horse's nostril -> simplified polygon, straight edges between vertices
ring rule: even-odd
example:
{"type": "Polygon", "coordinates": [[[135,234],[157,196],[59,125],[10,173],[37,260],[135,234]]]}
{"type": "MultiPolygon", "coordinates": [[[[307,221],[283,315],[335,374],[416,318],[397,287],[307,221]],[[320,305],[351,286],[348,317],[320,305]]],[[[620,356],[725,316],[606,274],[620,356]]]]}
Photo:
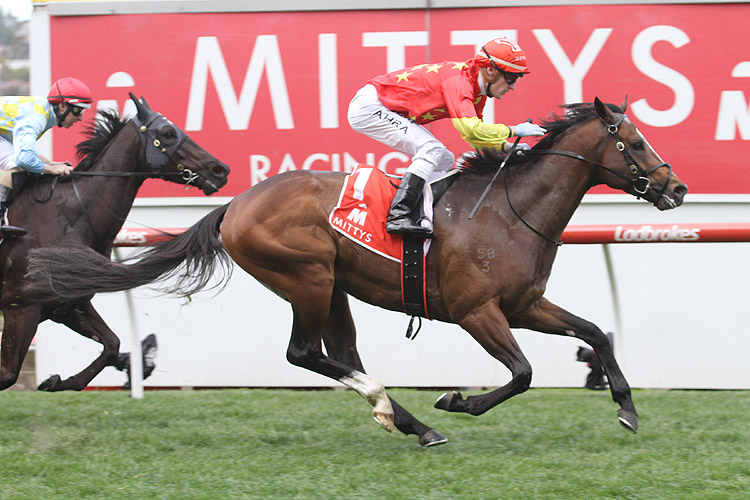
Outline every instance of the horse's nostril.
{"type": "Polygon", "coordinates": [[[217,165],[212,168],[212,173],[217,176],[224,176],[228,174],[228,169],[226,166],[222,165],[217,165]]]}
{"type": "Polygon", "coordinates": [[[688,188],[685,184],[680,184],[674,188],[674,193],[676,196],[683,197],[688,192],[688,188]]]}

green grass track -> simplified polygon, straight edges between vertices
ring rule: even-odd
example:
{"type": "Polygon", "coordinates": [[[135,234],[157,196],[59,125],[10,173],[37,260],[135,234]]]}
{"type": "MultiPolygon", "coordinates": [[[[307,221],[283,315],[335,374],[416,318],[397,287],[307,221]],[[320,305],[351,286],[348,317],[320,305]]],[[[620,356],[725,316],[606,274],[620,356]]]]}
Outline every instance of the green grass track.
{"type": "Polygon", "coordinates": [[[634,399],[641,416],[639,434],[633,435],[620,426],[609,393],[574,389],[533,389],[478,417],[444,412],[431,407],[439,392],[395,389],[389,393],[406,408],[450,438],[447,444],[432,448],[419,447],[416,437],[385,433],[371,418],[371,407],[353,391],[235,390],[147,391],[143,400],[131,400],[127,392],[93,392],[54,394],[27,392],[0,392],[0,499],[56,500],[253,499],[470,499],[598,499],[701,500],[750,498],[750,391],[634,391],[634,399]]]}

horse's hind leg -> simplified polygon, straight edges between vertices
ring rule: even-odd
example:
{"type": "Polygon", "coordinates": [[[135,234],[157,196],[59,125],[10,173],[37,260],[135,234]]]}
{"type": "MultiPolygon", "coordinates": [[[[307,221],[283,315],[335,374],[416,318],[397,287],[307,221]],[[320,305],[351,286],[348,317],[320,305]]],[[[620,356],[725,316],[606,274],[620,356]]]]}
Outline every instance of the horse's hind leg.
{"type": "MultiPolygon", "coordinates": [[[[336,287],[333,293],[329,315],[323,333],[323,340],[328,356],[352,368],[364,373],[366,373],[356,348],[356,331],[349,306],[347,294],[336,287]]],[[[394,413],[394,422],[396,427],[405,434],[416,434],[419,438],[419,444],[426,447],[447,443],[447,438],[439,432],[427,426],[418,420],[389,396],[394,413]]]]}
{"type": "Polygon", "coordinates": [[[56,392],[66,390],[83,390],[105,367],[113,364],[119,352],[120,340],[104,322],[89,301],[67,307],[63,312],[56,313],[52,319],[65,325],[76,332],[84,336],[102,344],[103,349],[100,355],[87,367],[79,373],[64,380],[58,375],[53,375],[39,385],[38,389],[42,391],[56,392]]]}
{"type": "MultiPolygon", "coordinates": [[[[355,390],[373,406],[373,415],[377,422],[390,433],[393,429],[394,421],[393,408],[383,385],[366,374],[328,356],[323,353],[321,343],[322,333],[327,322],[329,314],[332,289],[325,286],[313,286],[308,283],[321,283],[310,278],[306,286],[297,281],[293,291],[286,295],[293,308],[293,325],[291,338],[287,351],[287,358],[290,363],[310,370],[338,381],[355,390]]],[[[311,271],[306,276],[314,276],[311,271]]]]}
{"type": "Polygon", "coordinates": [[[0,390],[3,390],[15,384],[21,371],[22,365],[41,318],[41,306],[36,305],[23,307],[6,307],[4,314],[4,324],[2,334],[2,343],[0,349],[0,390]]]}
{"type": "Polygon", "coordinates": [[[620,405],[618,416],[620,423],[630,431],[636,432],[638,427],[638,416],[632,400],[630,387],[615,359],[610,341],[606,336],[597,326],[590,322],[578,317],[542,298],[529,308],[513,318],[513,326],[530,329],[541,332],[560,335],[573,336],[585,342],[594,349],[607,375],[612,395],[614,401],[620,405]]]}

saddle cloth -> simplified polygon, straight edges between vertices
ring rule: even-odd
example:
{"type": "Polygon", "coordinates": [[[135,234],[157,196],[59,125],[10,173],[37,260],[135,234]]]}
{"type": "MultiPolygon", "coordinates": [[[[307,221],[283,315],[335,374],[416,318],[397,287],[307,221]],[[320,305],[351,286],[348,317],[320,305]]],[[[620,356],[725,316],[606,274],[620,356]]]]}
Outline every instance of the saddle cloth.
{"type": "MultiPolygon", "coordinates": [[[[333,228],[350,239],[375,253],[395,262],[402,262],[402,235],[391,235],[386,232],[385,225],[390,204],[397,188],[383,172],[373,166],[359,164],[346,179],[337,204],[329,216],[329,221],[333,228]]],[[[423,209],[426,216],[432,220],[432,195],[428,184],[425,191],[423,209]]],[[[424,252],[426,256],[430,244],[430,239],[424,241],[424,252]]]]}

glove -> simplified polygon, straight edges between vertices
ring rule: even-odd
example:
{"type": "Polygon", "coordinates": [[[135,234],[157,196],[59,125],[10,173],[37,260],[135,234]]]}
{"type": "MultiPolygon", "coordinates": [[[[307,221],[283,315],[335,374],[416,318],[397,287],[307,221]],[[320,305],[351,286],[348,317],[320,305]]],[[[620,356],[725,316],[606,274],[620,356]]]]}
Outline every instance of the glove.
{"type": "MultiPolygon", "coordinates": [[[[519,154],[524,151],[528,150],[532,147],[530,145],[523,143],[518,143],[515,147],[514,154],[519,154]]],[[[509,153],[512,147],[513,147],[511,142],[505,142],[502,148],[502,152],[509,153]]]]}
{"type": "Polygon", "coordinates": [[[539,126],[539,125],[527,122],[523,122],[515,126],[515,135],[519,137],[534,136],[541,136],[547,133],[547,130],[539,126]]]}

